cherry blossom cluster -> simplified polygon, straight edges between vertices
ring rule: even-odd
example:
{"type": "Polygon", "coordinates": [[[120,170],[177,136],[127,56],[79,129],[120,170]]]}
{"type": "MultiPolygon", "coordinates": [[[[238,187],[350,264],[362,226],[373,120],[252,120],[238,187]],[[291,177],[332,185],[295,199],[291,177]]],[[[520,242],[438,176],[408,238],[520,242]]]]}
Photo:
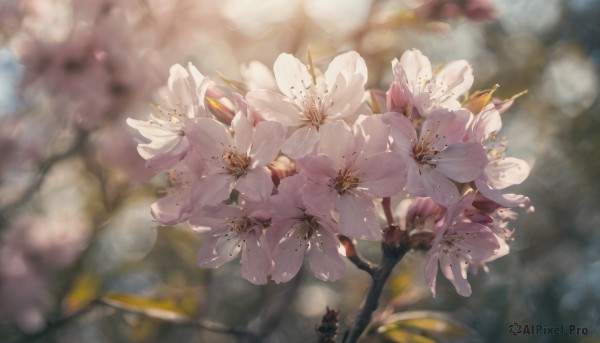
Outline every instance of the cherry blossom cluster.
{"type": "Polygon", "coordinates": [[[486,263],[507,254],[512,231],[507,221],[516,217],[511,208],[530,206],[526,196],[502,192],[509,186],[521,183],[530,174],[526,161],[505,156],[506,141],[497,135],[501,127],[501,115],[513,102],[492,99],[493,90],[469,94],[474,78],[471,66],[465,60],[455,61],[434,70],[427,57],[417,50],[410,50],[392,62],[394,79],[386,92],[365,90],[368,75],[366,63],[358,53],[351,51],[335,57],[323,73],[309,59],[308,65],[288,53],[281,54],[274,63],[273,72],[255,62],[243,70],[245,83],[226,80],[233,90],[228,93],[199,72],[191,63],[186,67],[175,64],[170,71],[168,94],[156,106],[149,120],[128,119],[128,124],[139,131],[145,140],[138,145],[138,151],[152,170],[165,171],[170,184],[167,194],[152,205],[151,213],[158,222],[165,225],[187,222],[204,237],[198,256],[199,266],[213,268],[234,260],[241,252],[242,276],[254,284],[266,284],[270,278],[277,283],[288,281],[297,274],[306,258],[316,278],[333,282],[342,277],[345,271],[344,250],[338,237],[342,235],[353,239],[382,240],[382,227],[395,227],[416,240],[424,240],[428,256],[424,277],[434,293],[438,267],[463,297],[472,294],[466,272],[486,268],[486,263]],[[392,198],[401,200],[396,214],[400,220],[384,223],[377,199],[392,198]]]}

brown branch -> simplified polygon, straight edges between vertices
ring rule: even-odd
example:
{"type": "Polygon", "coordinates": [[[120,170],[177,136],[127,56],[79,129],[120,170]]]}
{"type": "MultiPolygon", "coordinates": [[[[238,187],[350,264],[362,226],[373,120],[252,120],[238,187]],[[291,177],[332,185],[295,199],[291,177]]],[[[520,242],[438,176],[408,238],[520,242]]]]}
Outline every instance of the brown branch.
{"type": "Polygon", "coordinates": [[[155,319],[178,326],[201,328],[212,332],[219,333],[228,334],[240,337],[255,337],[254,333],[244,328],[238,327],[231,327],[220,323],[207,320],[196,320],[185,317],[180,317],[166,318],[162,316],[152,316],[147,312],[142,310],[128,309],[114,305],[101,299],[94,300],[95,304],[114,309],[122,312],[139,315],[155,319]]]}
{"type": "Polygon", "coordinates": [[[64,151],[51,156],[39,164],[38,172],[35,178],[21,194],[19,198],[0,209],[0,216],[6,218],[9,214],[11,212],[17,209],[29,201],[29,200],[37,191],[42,185],[46,177],[54,165],[78,153],[82,148],[89,134],[87,131],[79,131],[75,139],[69,148],[64,151]]]}
{"type": "Polygon", "coordinates": [[[347,332],[342,343],[356,343],[371,321],[373,313],[378,307],[380,298],[384,287],[391,273],[395,266],[407,252],[408,248],[406,244],[393,245],[389,245],[385,242],[382,242],[382,258],[380,266],[372,270],[372,275],[373,281],[369,289],[365,299],[352,327],[347,332]]]}
{"type": "Polygon", "coordinates": [[[391,208],[391,201],[390,197],[384,197],[381,202],[385,216],[387,222],[390,227],[394,224],[394,219],[391,208]]]}
{"type": "Polygon", "coordinates": [[[357,252],[354,244],[351,239],[343,235],[338,235],[338,238],[341,242],[345,249],[348,260],[354,264],[357,268],[366,272],[372,277],[374,277],[374,272],[380,267],[375,264],[369,261],[364,258],[357,252]]]}

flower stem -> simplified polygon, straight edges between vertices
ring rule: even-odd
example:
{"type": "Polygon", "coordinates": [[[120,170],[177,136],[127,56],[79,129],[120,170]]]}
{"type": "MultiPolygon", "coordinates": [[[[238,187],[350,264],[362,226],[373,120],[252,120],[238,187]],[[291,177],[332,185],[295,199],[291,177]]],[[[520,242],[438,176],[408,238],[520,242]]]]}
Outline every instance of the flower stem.
{"type": "Polygon", "coordinates": [[[380,298],[384,287],[391,273],[395,266],[407,252],[408,248],[404,243],[397,246],[388,245],[386,242],[382,242],[382,259],[380,265],[375,267],[370,274],[373,280],[362,306],[355,320],[354,324],[348,331],[342,343],[356,343],[371,321],[373,312],[378,308],[380,298]]]}

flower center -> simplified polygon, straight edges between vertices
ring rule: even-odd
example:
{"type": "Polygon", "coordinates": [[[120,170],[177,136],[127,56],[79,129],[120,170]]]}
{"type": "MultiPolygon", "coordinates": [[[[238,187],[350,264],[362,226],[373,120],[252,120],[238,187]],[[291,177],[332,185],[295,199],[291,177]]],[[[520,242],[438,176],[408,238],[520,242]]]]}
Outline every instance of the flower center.
{"type": "Polygon", "coordinates": [[[315,232],[317,232],[320,226],[316,218],[308,214],[304,213],[302,218],[300,219],[301,223],[299,228],[299,232],[300,238],[306,240],[310,239],[315,232]]]}
{"type": "Polygon", "coordinates": [[[164,128],[168,128],[175,131],[178,135],[183,136],[185,135],[181,121],[183,114],[175,108],[168,110],[165,109],[159,105],[156,105],[156,116],[153,115],[153,119],[150,120],[150,124],[159,126],[164,128]]]}
{"type": "Polygon", "coordinates": [[[236,179],[246,174],[247,173],[247,169],[250,165],[251,159],[244,154],[242,155],[235,152],[230,151],[226,151],[221,158],[225,164],[225,169],[227,173],[235,177],[236,179]]]}
{"type": "MultiPolygon", "coordinates": [[[[229,232],[234,235],[238,235],[245,234],[249,228],[253,226],[253,222],[248,218],[246,217],[242,217],[244,218],[236,218],[231,220],[227,222],[227,227],[229,228],[229,232]]],[[[229,236],[229,234],[226,235],[229,236]]]]}
{"type": "Polygon", "coordinates": [[[421,165],[430,165],[432,159],[439,151],[436,150],[430,147],[422,145],[417,145],[413,150],[413,156],[416,162],[421,165]]]}
{"type": "Polygon", "coordinates": [[[450,233],[444,238],[441,244],[442,252],[445,254],[451,253],[454,258],[460,258],[464,259],[466,265],[467,264],[471,263],[472,259],[471,254],[471,250],[469,249],[466,250],[461,248],[460,246],[466,238],[467,233],[463,234],[450,233]]]}
{"type": "Polygon", "coordinates": [[[357,187],[360,185],[361,181],[360,177],[356,176],[348,170],[346,170],[343,172],[340,170],[335,178],[331,179],[331,184],[329,185],[341,195],[348,191],[357,187]]]}
{"type": "Polygon", "coordinates": [[[323,98],[327,98],[328,91],[326,85],[322,83],[306,85],[302,81],[302,89],[297,90],[292,86],[290,90],[294,101],[299,110],[299,115],[301,116],[301,120],[305,126],[312,126],[318,129],[322,125],[326,122],[327,117],[326,110],[334,104],[332,100],[327,101],[323,98]],[[316,89],[322,87],[322,90],[316,89]]]}
{"type": "Polygon", "coordinates": [[[506,137],[499,137],[495,134],[493,134],[483,142],[489,160],[492,161],[504,158],[505,156],[506,145],[507,141],[506,137]]]}

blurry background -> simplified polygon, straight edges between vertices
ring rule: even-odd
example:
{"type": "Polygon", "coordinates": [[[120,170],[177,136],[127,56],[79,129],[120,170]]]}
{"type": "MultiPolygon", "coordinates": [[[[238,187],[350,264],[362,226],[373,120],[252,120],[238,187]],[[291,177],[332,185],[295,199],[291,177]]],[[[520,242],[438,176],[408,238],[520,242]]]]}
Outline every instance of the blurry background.
{"type": "MultiPolygon", "coordinates": [[[[201,239],[185,226],[156,228],[148,209],[166,184],[163,175],[153,176],[136,153],[134,135],[125,125],[126,117],[146,117],[157,90],[165,84],[170,64],[191,62],[221,85],[217,71],[229,79],[244,81],[253,72],[248,63],[256,59],[270,68],[280,52],[289,52],[305,60],[309,48],[317,66],[323,67],[339,52],[356,49],[367,61],[370,88],[386,89],[392,78],[390,61],[410,48],[419,48],[437,65],[463,57],[473,63],[476,90],[501,85],[495,95],[501,99],[528,90],[504,116],[502,134],[508,138],[510,155],[528,160],[533,169],[528,181],[510,191],[530,196],[536,212],[519,214],[511,254],[490,264],[490,272],[468,277],[474,288],[471,298],[461,298],[447,281],[440,278],[436,299],[424,288],[422,269],[425,256],[409,255],[397,268],[381,304],[390,312],[438,311],[460,323],[435,333],[435,324],[419,322],[412,338],[390,329],[386,335],[371,334],[364,341],[420,342],[477,340],[487,342],[600,342],[600,108],[598,98],[600,51],[600,2],[593,0],[431,0],[425,1],[321,0],[197,0],[2,0],[0,10],[0,342],[235,342],[236,337],[160,320],[171,314],[217,321],[233,327],[273,326],[268,342],[316,342],[315,329],[327,306],[339,309],[342,329],[352,319],[368,285],[368,277],[349,264],[346,278],[334,283],[319,282],[310,273],[287,285],[256,287],[243,280],[237,262],[212,271],[195,267],[195,252],[201,239]],[[575,325],[589,329],[588,336],[513,336],[508,329],[512,322],[550,327],[575,325]],[[105,306],[89,307],[88,302],[111,291],[120,310],[105,306]],[[472,329],[468,338],[460,324],[472,329]]],[[[371,259],[378,259],[378,245],[359,242],[359,249],[371,259]]]]}

